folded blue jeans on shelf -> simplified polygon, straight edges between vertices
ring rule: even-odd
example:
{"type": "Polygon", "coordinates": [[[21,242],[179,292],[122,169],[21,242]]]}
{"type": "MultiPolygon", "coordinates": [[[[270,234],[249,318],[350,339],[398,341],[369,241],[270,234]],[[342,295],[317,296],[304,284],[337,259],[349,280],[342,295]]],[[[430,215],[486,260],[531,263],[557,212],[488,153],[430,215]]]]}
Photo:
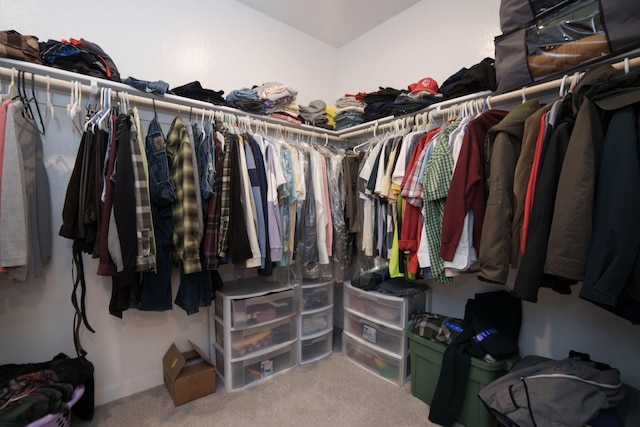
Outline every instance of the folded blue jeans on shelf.
{"type": "Polygon", "coordinates": [[[139,90],[144,92],[151,93],[162,96],[167,92],[169,88],[169,84],[161,80],[155,81],[148,81],[137,79],[133,77],[128,77],[122,82],[139,90]]]}

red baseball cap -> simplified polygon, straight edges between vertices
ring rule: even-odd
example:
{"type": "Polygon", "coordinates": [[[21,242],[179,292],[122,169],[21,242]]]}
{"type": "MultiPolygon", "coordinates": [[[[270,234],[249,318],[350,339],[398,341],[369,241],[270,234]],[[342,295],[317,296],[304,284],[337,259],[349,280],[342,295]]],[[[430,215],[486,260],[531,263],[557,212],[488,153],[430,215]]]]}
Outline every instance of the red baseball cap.
{"type": "Polygon", "coordinates": [[[435,96],[438,92],[438,86],[437,82],[433,79],[428,77],[422,79],[417,82],[410,85],[409,86],[411,93],[421,91],[425,91],[429,92],[435,96]]]}

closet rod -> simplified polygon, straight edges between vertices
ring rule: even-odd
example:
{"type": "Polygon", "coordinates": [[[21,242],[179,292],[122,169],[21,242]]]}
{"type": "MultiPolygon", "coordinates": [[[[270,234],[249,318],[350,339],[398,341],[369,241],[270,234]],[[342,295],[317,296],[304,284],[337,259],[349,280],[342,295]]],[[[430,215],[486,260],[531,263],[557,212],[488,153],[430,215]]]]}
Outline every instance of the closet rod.
{"type": "Polygon", "coordinates": [[[371,134],[376,127],[379,130],[386,130],[395,126],[396,122],[408,119],[413,119],[417,116],[427,113],[432,110],[435,110],[436,106],[440,107],[459,104],[467,101],[474,100],[490,95],[492,91],[482,91],[437,103],[416,112],[400,116],[389,116],[373,121],[360,124],[338,132],[341,137],[347,139],[365,135],[371,134]]]}
{"type": "MultiPolygon", "coordinates": [[[[251,126],[263,125],[273,130],[286,132],[344,143],[345,139],[338,135],[334,131],[316,128],[308,125],[293,125],[283,120],[248,113],[229,107],[216,105],[193,99],[170,94],[159,96],[142,92],[128,85],[121,83],[36,64],[4,58],[0,58],[0,76],[17,79],[18,71],[21,70],[33,75],[34,82],[41,86],[48,85],[53,89],[68,91],[72,89],[72,81],[79,81],[83,94],[96,94],[100,88],[110,88],[116,91],[128,93],[133,103],[152,107],[155,100],[156,108],[181,111],[180,106],[197,109],[201,112],[217,111],[232,115],[241,121],[247,117],[251,126]]],[[[26,76],[30,81],[31,75],[26,76]]]]}
{"type": "MultiPolygon", "coordinates": [[[[414,118],[423,114],[440,117],[448,115],[454,112],[458,108],[468,102],[482,99],[492,107],[514,103],[528,97],[537,97],[552,94],[560,89],[564,79],[566,85],[573,83],[576,74],[554,80],[529,86],[516,90],[493,96],[491,96],[491,91],[480,92],[434,104],[424,109],[406,116],[388,117],[380,120],[359,125],[357,129],[340,133],[341,137],[348,139],[360,136],[373,134],[374,129],[382,131],[389,129],[395,126],[397,122],[412,117],[414,118]]],[[[610,64],[615,68],[621,70],[627,67],[632,68],[640,67],[640,57],[636,57],[610,64]]],[[[580,72],[577,76],[581,77],[584,73],[580,72]]]]}

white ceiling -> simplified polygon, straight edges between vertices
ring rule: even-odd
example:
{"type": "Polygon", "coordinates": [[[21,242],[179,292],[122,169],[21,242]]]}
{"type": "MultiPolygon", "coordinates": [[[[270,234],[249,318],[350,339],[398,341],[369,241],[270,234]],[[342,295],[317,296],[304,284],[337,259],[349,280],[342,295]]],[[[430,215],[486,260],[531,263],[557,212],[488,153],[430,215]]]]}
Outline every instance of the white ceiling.
{"type": "Polygon", "coordinates": [[[301,31],[332,46],[339,48],[362,35],[392,17],[419,2],[421,0],[236,0],[239,2],[301,31]]]}

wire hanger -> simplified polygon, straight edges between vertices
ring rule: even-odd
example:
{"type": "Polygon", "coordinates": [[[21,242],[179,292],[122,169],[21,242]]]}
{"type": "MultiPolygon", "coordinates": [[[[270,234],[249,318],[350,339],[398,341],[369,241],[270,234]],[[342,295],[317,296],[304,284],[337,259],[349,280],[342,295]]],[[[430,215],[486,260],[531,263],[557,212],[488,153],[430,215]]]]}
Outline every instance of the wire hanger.
{"type": "Polygon", "coordinates": [[[23,117],[27,119],[27,122],[35,128],[41,135],[45,135],[46,130],[44,124],[42,116],[35,94],[34,74],[31,72],[31,97],[28,97],[26,87],[25,76],[26,72],[20,69],[18,77],[18,89],[19,97],[23,105],[21,111],[23,117]],[[34,104],[37,114],[38,120],[40,124],[40,128],[36,121],[31,104],[34,104]]]}

